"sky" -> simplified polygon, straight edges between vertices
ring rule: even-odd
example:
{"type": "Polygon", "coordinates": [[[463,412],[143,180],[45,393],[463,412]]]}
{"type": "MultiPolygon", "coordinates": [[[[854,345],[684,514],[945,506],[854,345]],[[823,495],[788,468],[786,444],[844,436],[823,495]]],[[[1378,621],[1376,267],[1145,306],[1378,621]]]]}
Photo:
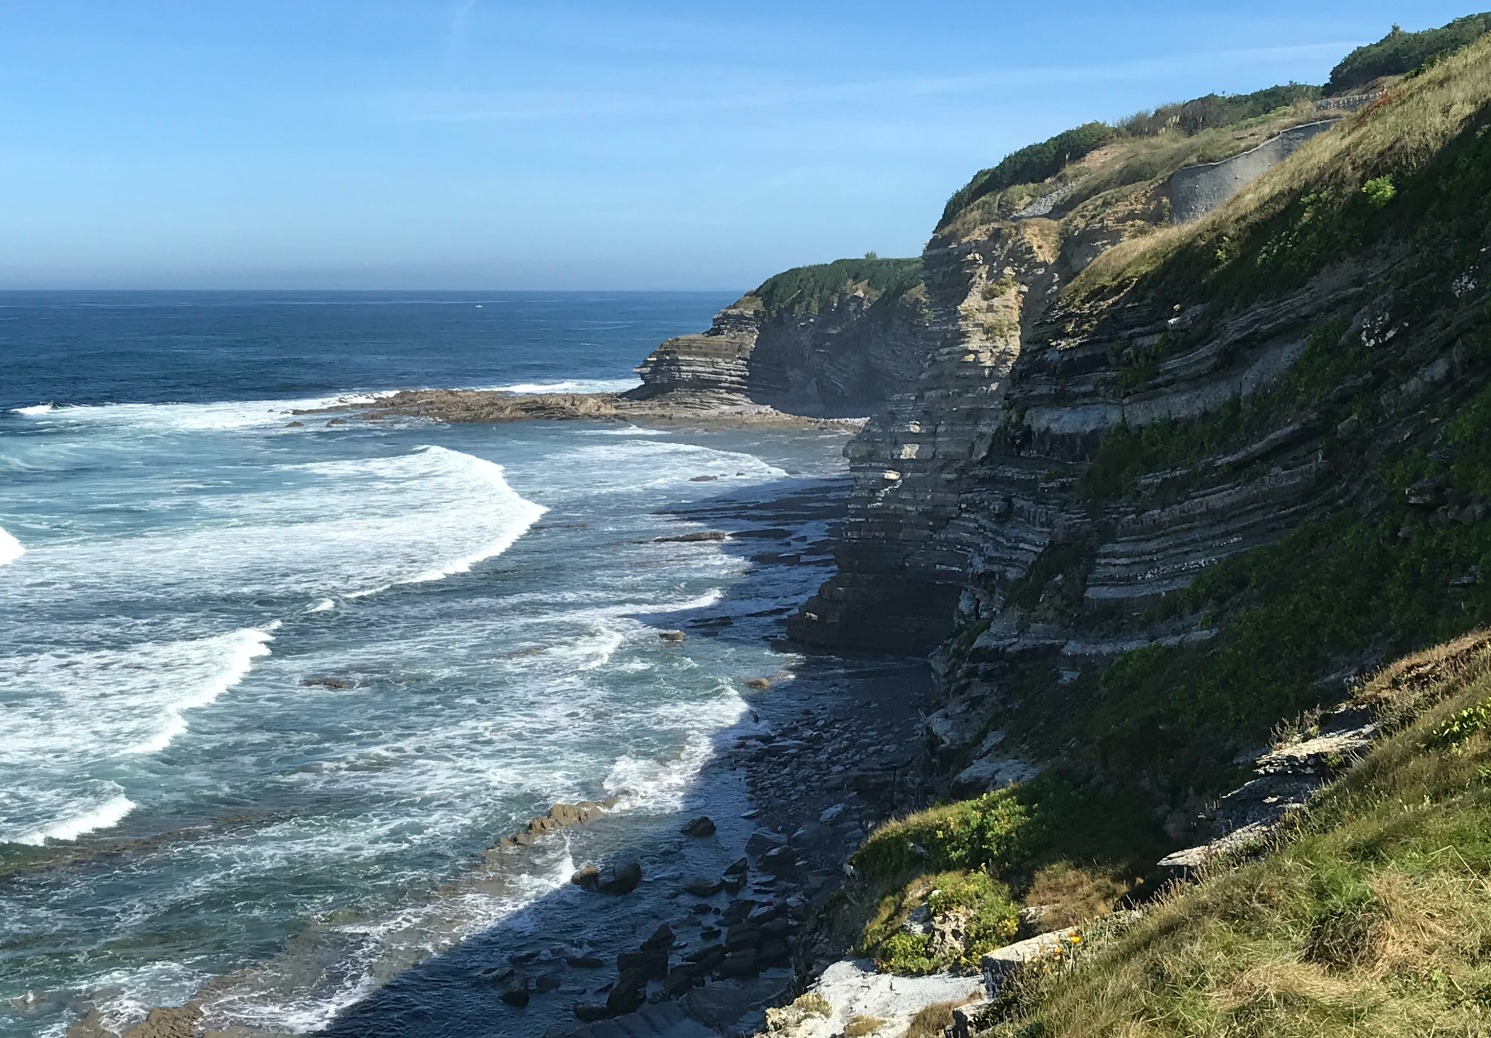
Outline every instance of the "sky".
{"type": "Polygon", "coordinates": [[[0,289],[124,288],[745,290],[785,267],[866,253],[913,255],[921,251],[948,194],[1011,150],[1091,119],[1109,119],[1210,92],[1243,92],[1289,81],[1320,82],[1351,47],[1380,38],[1395,21],[1412,30],[1444,23],[1473,9],[1429,0],[1255,0],[1231,4],[1093,0],[1002,2],[546,0],[0,0],[0,289]]]}

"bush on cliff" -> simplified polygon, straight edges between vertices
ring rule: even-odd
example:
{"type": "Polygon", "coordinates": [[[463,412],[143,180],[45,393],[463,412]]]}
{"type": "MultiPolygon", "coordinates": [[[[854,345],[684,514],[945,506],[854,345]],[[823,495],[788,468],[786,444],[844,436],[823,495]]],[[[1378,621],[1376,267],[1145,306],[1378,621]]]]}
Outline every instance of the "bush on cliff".
{"type": "Polygon", "coordinates": [[[1013,988],[985,1025],[993,1036],[1168,1038],[1201,1035],[1308,1035],[1322,1038],[1487,1033],[1491,1020],[1491,897],[1491,729],[1476,719],[1491,712],[1491,641],[1484,633],[1392,666],[1360,695],[1393,733],[1320,797],[1275,849],[1252,860],[1218,863],[1200,885],[1179,889],[1097,944],[1070,964],[1035,970],[1013,988]]]}
{"type": "Polygon", "coordinates": [[[1090,122],[1011,153],[993,167],[980,171],[971,181],[952,196],[946,205],[940,223],[945,224],[966,207],[981,198],[1019,184],[1037,183],[1055,175],[1068,163],[1080,159],[1113,139],[1117,133],[1112,126],[1101,122],[1090,122]]]}
{"type": "Polygon", "coordinates": [[[860,950],[873,958],[881,969],[899,974],[920,975],[934,972],[975,968],[983,955],[1009,943],[1019,929],[1019,910],[1007,886],[993,879],[986,871],[948,871],[923,877],[884,898],[864,932],[860,950]],[[925,906],[925,921],[913,923],[913,913],[925,906]]]}
{"type": "Polygon", "coordinates": [[[1240,95],[1213,93],[1184,102],[1166,105],[1128,117],[1118,123],[1118,129],[1128,136],[1150,136],[1173,130],[1191,137],[1211,129],[1227,127],[1303,103],[1307,105],[1323,96],[1322,88],[1306,84],[1290,83],[1240,95]]]}

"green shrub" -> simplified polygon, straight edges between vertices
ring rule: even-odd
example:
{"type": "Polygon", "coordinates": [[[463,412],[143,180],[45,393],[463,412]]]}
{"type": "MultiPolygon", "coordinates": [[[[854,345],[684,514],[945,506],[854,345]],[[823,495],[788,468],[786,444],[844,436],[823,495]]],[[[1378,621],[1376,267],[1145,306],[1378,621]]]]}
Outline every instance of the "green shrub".
{"type": "Polygon", "coordinates": [[[1078,160],[1115,138],[1115,129],[1104,122],[1090,122],[1011,153],[993,167],[981,171],[949,199],[940,222],[944,225],[966,207],[984,197],[1017,185],[1043,181],[1055,175],[1070,162],[1078,160]]]}
{"type": "Polygon", "coordinates": [[[871,880],[893,881],[915,872],[993,867],[1000,870],[1019,867],[1030,855],[1033,832],[1030,794],[1022,787],[994,791],[976,799],[936,807],[887,824],[875,832],[851,860],[856,874],[871,880]]]}
{"type": "Polygon", "coordinates": [[[1117,127],[1124,133],[1135,136],[1155,135],[1172,129],[1188,136],[1194,136],[1207,130],[1230,126],[1306,102],[1311,102],[1322,96],[1322,88],[1306,84],[1290,83],[1240,95],[1210,94],[1184,102],[1160,106],[1150,111],[1142,112],[1121,121],[1117,127]]]}
{"type": "Polygon", "coordinates": [[[1362,191],[1368,202],[1373,208],[1380,209],[1388,205],[1396,196],[1396,189],[1390,176],[1383,176],[1367,181],[1363,186],[1362,191]]]}
{"type": "Polygon", "coordinates": [[[976,967],[983,955],[1009,943],[1018,930],[1020,917],[1008,887],[982,871],[953,871],[920,877],[883,900],[879,911],[866,927],[860,943],[862,952],[871,955],[882,969],[899,974],[919,975],[933,972],[976,967]],[[925,906],[928,911],[933,932],[918,932],[906,929],[906,922],[913,912],[925,906]],[[955,944],[940,942],[935,934],[939,926],[947,933],[961,933],[961,940],[955,944]]]}

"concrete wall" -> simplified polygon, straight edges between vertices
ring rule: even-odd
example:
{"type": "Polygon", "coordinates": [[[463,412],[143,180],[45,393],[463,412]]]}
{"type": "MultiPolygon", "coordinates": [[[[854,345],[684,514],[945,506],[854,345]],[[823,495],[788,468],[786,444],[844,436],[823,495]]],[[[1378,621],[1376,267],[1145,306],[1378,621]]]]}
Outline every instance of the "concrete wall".
{"type": "Polygon", "coordinates": [[[1308,140],[1335,125],[1339,118],[1327,119],[1291,128],[1250,150],[1220,162],[1187,167],[1179,170],[1172,176],[1169,187],[1172,205],[1172,223],[1183,223],[1199,219],[1217,208],[1264,172],[1286,159],[1308,140]]]}

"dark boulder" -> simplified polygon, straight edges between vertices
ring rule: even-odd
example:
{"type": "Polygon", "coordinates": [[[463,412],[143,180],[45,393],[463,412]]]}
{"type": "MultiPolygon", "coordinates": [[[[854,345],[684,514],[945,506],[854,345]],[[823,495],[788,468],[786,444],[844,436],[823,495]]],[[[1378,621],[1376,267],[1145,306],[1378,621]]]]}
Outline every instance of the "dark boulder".
{"type": "Polygon", "coordinates": [[[599,892],[619,896],[631,893],[640,883],[643,876],[642,865],[636,861],[630,861],[600,871],[596,888],[599,892]]]}
{"type": "Polygon", "coordinates": [[[715,835],[717,828],[716,823],[707,816],[700,816],[686,823],[681,830],[682,834],[691,838],[703,838],[715,835]]]}

